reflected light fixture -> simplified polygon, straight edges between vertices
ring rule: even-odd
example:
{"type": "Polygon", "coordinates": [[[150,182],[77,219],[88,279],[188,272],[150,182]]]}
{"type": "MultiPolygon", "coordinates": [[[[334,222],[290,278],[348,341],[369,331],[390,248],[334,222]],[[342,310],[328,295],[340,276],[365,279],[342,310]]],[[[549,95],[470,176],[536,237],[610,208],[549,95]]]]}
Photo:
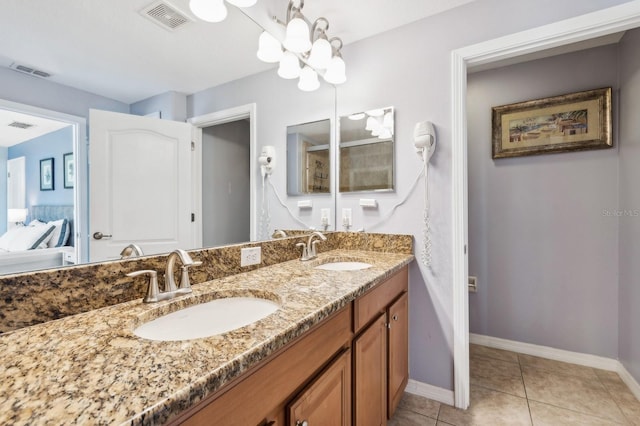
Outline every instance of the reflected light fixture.
{"type": "MultiPolygon", "coordinates": [[[[224,0],[190,0],[189,5],[190,9],[195,16],[202,20],[209,22],[222,22],[227,16],[228,12],[224,0]]],[[[227,2],[237,7],[244,7],[242,8],[250,7],[256,4],[257,0],[227,0],[227,2]]]]}
{"type": "Polygon", "coordinates": [[[329,26],[328,20],[323,17],[316,19],[310,29],[309,22],[302,12],[305,0],[289,0],[286,21],[282,22],[274,18],[279,23],[286,27],[285,38],[281,45],[275,37],[265,32],[260,36],[257,57],[266,62],[276,62],[284,47],[284,52],[279,61],[278,75],[283,78],[288,79],[300,77],[298,84],[299,90],[310,91],[315,90],[320,87],[318,75],[321,75],[327,83],[337,85],[346,82],[346,66],[340,51],[343,45],[339,37],[328,38],[327,33],[329,26]]]}

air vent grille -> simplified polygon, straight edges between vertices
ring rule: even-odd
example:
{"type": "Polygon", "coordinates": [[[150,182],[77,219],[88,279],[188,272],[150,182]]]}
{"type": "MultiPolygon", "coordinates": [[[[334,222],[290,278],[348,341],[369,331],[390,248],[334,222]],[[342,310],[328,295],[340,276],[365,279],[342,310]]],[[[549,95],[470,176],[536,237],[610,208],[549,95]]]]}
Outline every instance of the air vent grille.
{"type": "Polygon", "coordinates": [[[9,67],[17,71],[31,75],[43,78],[48,78],[52,75],[49,73],[24,64],[12,63],[9,67]]]}
{"type": "Polygon", "coordinates": [[[11,127],[22,129],[28,129],[35,126],[32,124],[22,122],[14,121],[7,125],[11,127]]]}
{"type": "Polygon", "coordinates": [[[142,10],[141,14],[149,19],[153,22],[170,31],[173,31],[192,21],[186,15],[180,12],[173,6],[164,1],[155,2],[142,10]]]}

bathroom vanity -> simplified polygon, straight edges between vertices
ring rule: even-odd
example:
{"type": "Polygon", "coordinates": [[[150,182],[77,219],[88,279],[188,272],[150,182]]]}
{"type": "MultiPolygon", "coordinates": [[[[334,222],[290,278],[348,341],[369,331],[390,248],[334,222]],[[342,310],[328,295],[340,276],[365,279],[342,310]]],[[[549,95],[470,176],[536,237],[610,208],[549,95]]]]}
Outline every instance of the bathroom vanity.
{"type": "MultiPolygon", "coordinates": [[[[335,235],[338,248],[319,254],[318,259],[307,262],[289,260],[195,284],[192,294],[153,304],[144,304],[138,299],[13,331],[0,336],[0,352],[4,361],[0,366],[0,424],[76,423],[81,424],[294,424],[306,420],[311,424],[327,415],[336,416],[326,420],[331,424],[383,424],[397,404],[407,381],[407,265],[414,259],[410,252],[358,251],[350,248],[362,245],[361,236],[335,235]],[[182,308],[215,299],[233,296],[261,297],[275,301],[281,306],[276,312],[252,324],[220,335],[184,341],[153,341],[140,338],[132,332],[138,325],[182,308]],[[344,260],[369,262],[372,267],[357,271],[336,271],[316,269],[321,263],[344,260]]],[[[372,238],[369,245],[374,250],[379,241],[372,238]]]]}

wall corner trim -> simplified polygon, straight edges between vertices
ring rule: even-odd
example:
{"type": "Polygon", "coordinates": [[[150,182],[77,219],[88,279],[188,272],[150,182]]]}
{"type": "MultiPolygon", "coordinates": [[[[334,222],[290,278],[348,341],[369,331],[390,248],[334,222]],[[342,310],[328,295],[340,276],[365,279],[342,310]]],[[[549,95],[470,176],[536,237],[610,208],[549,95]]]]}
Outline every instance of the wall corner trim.
{"type": "Polygon", "coordinates": [[[409,379],[405,391],[409,393],[427,398],[447,405],[454,406],[454,391],[420,382],[415,380],[409,379]]]}
{"type": "Polygon", "coordinates": [[[544,346],[510,340],[483,335],[473,334],[470,333],[470,343],[513,352],[564,362],[575,364],[598,369],[617,372],[621,378],[629,388],[636,398],[640,399],[640,385],[619,360],[600,356],[570,351],[544,346]]]}

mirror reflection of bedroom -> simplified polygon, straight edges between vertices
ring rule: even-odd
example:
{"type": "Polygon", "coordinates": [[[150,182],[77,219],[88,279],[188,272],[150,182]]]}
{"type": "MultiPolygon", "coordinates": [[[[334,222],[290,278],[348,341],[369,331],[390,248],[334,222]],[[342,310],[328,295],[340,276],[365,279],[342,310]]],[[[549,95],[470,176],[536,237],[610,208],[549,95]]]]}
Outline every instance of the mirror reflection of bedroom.
{"type": "Polygon", "coordinates": [[[3,172],[0,176],[6,177],[6,184],[0,183],[0,275],[32,270],[57,267],[75,263],[76,255],[73,233],[75,165],[73,151],[73,126],[68,123],[0,108],[0,168],[3,172]]]}

